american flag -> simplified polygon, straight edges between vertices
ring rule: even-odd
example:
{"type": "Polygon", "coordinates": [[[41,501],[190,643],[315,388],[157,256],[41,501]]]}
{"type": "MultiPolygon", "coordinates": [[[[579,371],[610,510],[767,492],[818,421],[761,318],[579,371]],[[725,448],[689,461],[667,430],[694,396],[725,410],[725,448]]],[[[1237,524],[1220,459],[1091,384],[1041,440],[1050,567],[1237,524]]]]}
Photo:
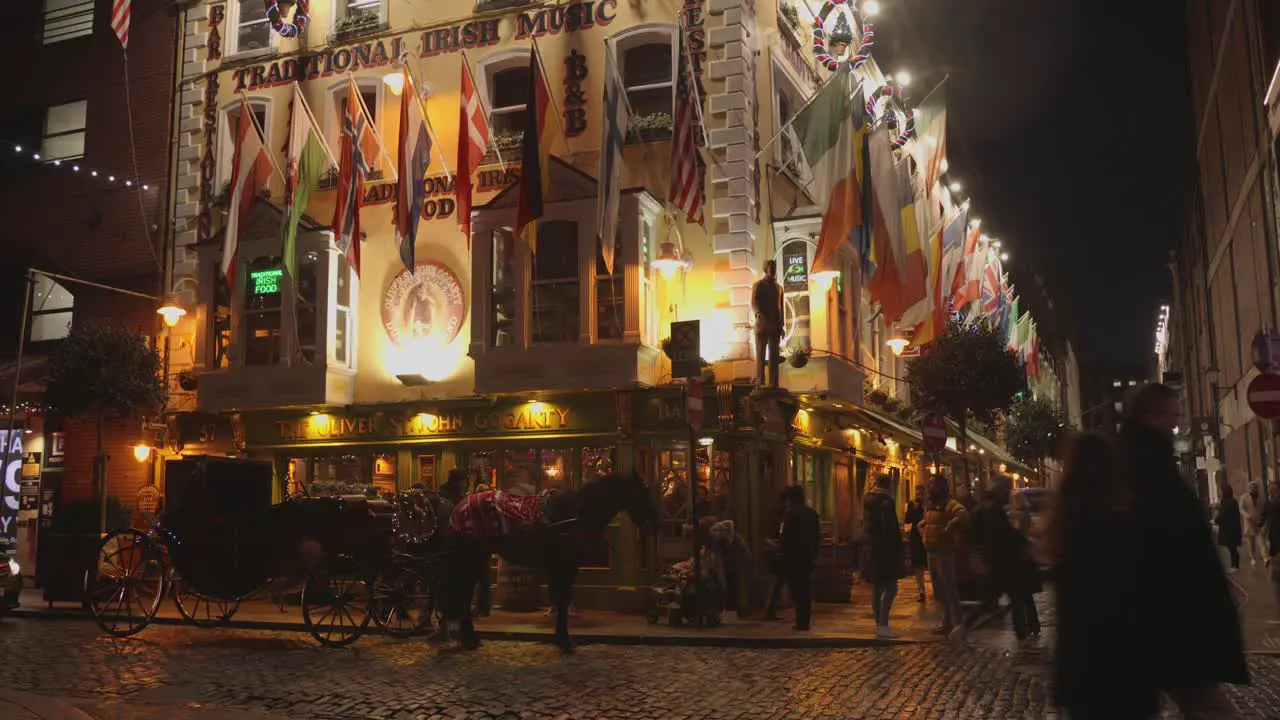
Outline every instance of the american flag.
{"type": "Polygon", "coordinates": [[[127,48],[128,43],[131,9],[131,0],[113,0],[111,23],[111,27],[121,43],[123,48],[127,48]]]}
{"type": "Polygon", "coordinates": [[[683,26],[673,36],[674,43],[673,52],[677,53],[678,68],[674,94],[675,115],[671,153],[671,177],[668,202],[676,208],[685,212],[689,219],[699,224],[703,224],[705,165],[696,143],[697,104],[699,101],[695,77],[688,59],[686,35],[683,26]]]}

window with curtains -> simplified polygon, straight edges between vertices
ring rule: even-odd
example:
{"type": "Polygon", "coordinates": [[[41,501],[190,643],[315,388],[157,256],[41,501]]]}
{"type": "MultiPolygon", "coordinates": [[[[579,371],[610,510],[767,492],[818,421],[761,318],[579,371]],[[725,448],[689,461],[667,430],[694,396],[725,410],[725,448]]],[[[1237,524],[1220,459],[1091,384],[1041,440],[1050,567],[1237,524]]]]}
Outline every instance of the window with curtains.
{"type": "Polygon", "coordinates": [[[579,309],[580,293],[578,252],[579,251],[578,222],[554,220],[539,223],[537,254],[533,259],[534,269],[531,280],[532,310],[530,317],[531,328],[530,335],[532,343],[576,343],[579,339],[579,309]]]}

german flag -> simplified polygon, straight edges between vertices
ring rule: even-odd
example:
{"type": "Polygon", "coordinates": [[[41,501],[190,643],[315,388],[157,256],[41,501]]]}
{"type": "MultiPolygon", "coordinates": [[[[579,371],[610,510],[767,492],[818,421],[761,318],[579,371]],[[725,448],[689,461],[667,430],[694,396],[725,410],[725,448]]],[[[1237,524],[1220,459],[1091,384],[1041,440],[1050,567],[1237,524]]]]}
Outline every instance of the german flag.
{"type": "Polygon", "coordinates": [[[531,252],[537,254],[537,222],[544,214],[545,193],[550,183],[549,176],[551,151],[555,142],[558,126],[550,91],[544,74],[536,43],[530,55],[530,62],[528,102],[525,109],[523,136],[521,150],[521,176],[519,202],[517,217],[517,233],[523,237],[531,252]]]}

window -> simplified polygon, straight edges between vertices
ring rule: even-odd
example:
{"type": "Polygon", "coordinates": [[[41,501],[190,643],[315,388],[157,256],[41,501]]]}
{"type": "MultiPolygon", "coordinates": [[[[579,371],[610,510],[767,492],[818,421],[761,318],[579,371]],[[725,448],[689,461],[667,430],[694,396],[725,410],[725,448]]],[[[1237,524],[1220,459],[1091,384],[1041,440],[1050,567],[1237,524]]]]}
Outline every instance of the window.
{"type": "Polygon", "coordinates": [[[849,291],[846,285],[847,272],[842,272],[834,281],[828,293],[828,310],[830,345],[830,351],[842,357],[851,357],[850,339],[849,330],[850,325],[849,310],[849,291]]]}
{"type": "Polygon", "coordinates": [[[337,20],[344,18],[358,17],[365,14],[371,13],[381,18],[382,12],[383,0],[337,0],[335,6],[338,10],[337,20]]]}
{"type": "Polygon", "coordinates": [[[355,340],[354,329],[355,315],[353,304],[355,297],[355,276],[351,271],[345,254],[341,252],[334,254],[336,269],[334,300],[333,333],[333,359],[340,365],[354,368],[354,344],[355,340]]]}
{"type": "Polygon", "coordinates": [[[69,335],[73,318],[74,297],[71,292],[51,278],[37,274],[32,301],[31,329],[29,338],[31,342],[37,342],[61,339],[69,335]]]}
{"type": "MultiPolygon", "coordinates": [[[[217,168],[218,188],[230,182],[234,160],[235,147],[243,106],[237,99],[223,109],[218,140],[217,168]]],[[[271,151],[266,132],[269,126],[268,103],[261,99],[252,99],[247,101],[253,116],[254,127],[263,143],[264,147],[271,151]]]]}
{"type": "Polygon", "coordinates": [[[540,223],[538,235],[538,248],[534,261],[534,270],[532,278],[532,319],[531,339],[533,343],[576,343],[579,338],[579,306],[580,300],[578,250],[578,227],[575,221],[549,221],[540,223]]]}
{"type": "Polygon", "coordinates": [[[515,324],[517,308],[516,276],[514,262],[514,255],[517,244],[516,238],[505,231],[494,231],[492,239],[493,244],[491,276],[490,304],[489,343],[495,347],[505,347],[515,343],[515,324]]]}
{"type": "Polygon", "coordinates": [[[523,134],[523,113],[528,99],[529,73],[528,60],[526,59],[519,64],[514,64],[492,70],[489,78],[490,90],[491,125],[495,138],[504,135],[523,134]]]}
{"type": "Polygon", "coordinates": [[[213,334],[214,358],[212,364],[213,368],[225,368],[230,366],[230,350],[232,334],[232,306],[230,288],[220,262],[214,262],[215,268],[213,326],[213,334]]]}
{"type": "Polygon", "coordinates": [[[79,158],[84,156],[87,112],[87,101],[80,100],[68,103],[49,107],[46,112],[41,150],[41,156],[47,160],[66,160],[79,158]]]}
{"type": "Polygon", "coordinates": [[[656,347],[660,344],[659,331],[659,318],[657,308],[657,294],[652,267],[654,249],[655,223],[653,219],[647,217],[641,221],[641,229],[639,254],[641,267],[639,289],[640,293],[639,306],[643,314],[641,343],[651,347],[656,347]]]}
{"type": "Polygon", "coordinates": [[[625,271],[615,256],[615,274],[610,275],[604,261],[603,255],[597,250],[596,257],[596,294],[595,305],[597,312],[597,340],[618,340],[622,338],[625,325],[625,271]]]}
{"type": "Polygon", "coordinates": [[[319,283],[320,273],[318,252],[307,252],[300,260],[298,268],[297,317],[298,340],[300,355],[305,362],[314,363],[316,359],[319,327],[319,283]]]}
{"type": "Polygon", "coordinates": [[[634,44],[629,44],[625,38],[616,50],[619,64],[619,72],[632,113],[632,122],[642,134],[642,139],[660,139],[651,136],[645,137],[644,133],[655,133],[664,139],[669,136],[673,122],[673,79],[675,72],[673,65],[671,36],[667,30],[647,33],[635,38],[634,44]]]}
{"type": "Polygon", "coordinates": [[[94,17],[94,0],[44,0],[44,15],[42,33],[43,44],[48,45],[62,41],[91,35],[93,31],[94,17]]]}
{"type": "Polygon", "coordinates": [[[781,129],[781,135],[774,146],[775,162],[794,180],[803,186],[807,185],[811,179],[811,169],[808,168],[803,155],[799,138],[794,129],[787,124],[804,105],[806,101],[805,94],[787,72],[775,62],[772,66],[772,75],[774,90],[774,127],[781,129]]]}
{"type": "Polygon", "coordinates": [[[232,0],[228,5],[228,38],[231,43],[230,54],[245,53],[269,49],[272,41],[272,31],[265,4],[259,0],[232,0]]]}
{"type": "Polygon", "coordinates": [[[712,518],[717,521],[729,518],[730,508],[730,453],[720,449],[699,446],[696,452],[698,473],[699,516],[705,518],[712,518]]]}
{"type": "MultiPolygon", "coordinates": [[[[343,80],[331,88],[332,108],[328,142],[336,153],[341,144],[341,135],[349,85],[347,81],[343,80]]],[[[368,110],[370,124],[375,131],[379,130],[380,115],[381,85],[377,78],[357,80],[357,84],[364,106],[368,110]]],[[[381,180],[383,175],[379,167],[383,158],[376,141],[363,148],[366,162],[370,169],[367,175],[367,180],[381,180]]]]}
{"type": "Polygon", "coordinates": [[[280,362],[282,307],[282,293],[278,283],[274,284],[274,292],[269,289],[273,285],[257,282],[258,278],[281,272],[278,262],[275,258],[258,258],[248,264],[247,281],[245,285],[245,365],[273,365],[280,362]]]}

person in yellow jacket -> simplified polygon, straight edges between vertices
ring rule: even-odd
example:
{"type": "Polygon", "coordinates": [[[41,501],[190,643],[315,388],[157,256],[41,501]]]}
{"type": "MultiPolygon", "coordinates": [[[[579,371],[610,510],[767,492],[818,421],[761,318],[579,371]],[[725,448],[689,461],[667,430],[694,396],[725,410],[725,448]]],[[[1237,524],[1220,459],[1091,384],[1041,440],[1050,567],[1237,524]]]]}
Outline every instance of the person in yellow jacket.
{"type": "Polygon", "coordinates": [[[963,639],[965,631],[961,610],[956,571],[955,551],[959,536],[969,521],[969,513],[961,503],[951,496],[948,478],[936,474],[929,477],[928,496],[923,520],[920,525],[935,597],[944,608],[944,620],[938,631],[956,640],[963,639]]]}

